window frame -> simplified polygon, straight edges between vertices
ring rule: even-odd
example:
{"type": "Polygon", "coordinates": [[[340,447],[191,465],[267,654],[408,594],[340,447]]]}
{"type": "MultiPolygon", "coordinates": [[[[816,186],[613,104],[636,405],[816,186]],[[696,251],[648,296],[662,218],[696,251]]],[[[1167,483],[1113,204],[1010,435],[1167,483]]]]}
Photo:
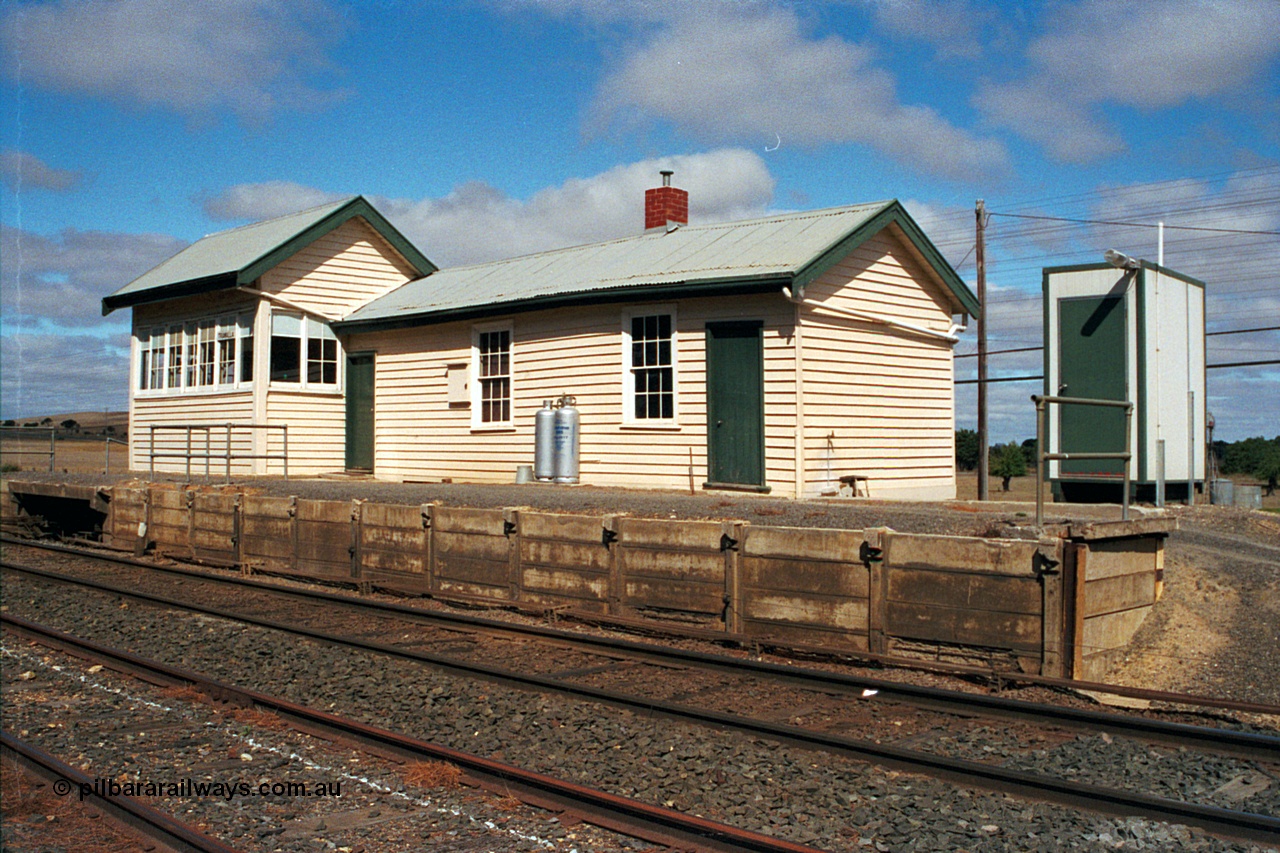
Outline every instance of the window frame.
{"type": "Polygon", "coordinates": [[[671,430],[680,428],[679,357],[678,353],[679,333],[677,312],[675,304],[661,304],[626,309],[622,313],[621,321],[622,359],[621,379],[623,388],[622,403],[622,426],[631,429],[671,430]],[[670,358],[672,413],[670,418],[651,418],[637,417],[635,412],[636,392],[636,371],[643,368],[637,368],[633,359],[633,319],[664,315],[670,318],[670,358]]]}
{"type": "Polygon", "coordinates": [[[266,374],[270,390],[330,394],[343,393],[345,349],[328,321],[306,312],[272,306],[267,318],[267,336],[266,374]],[[297,381],[272,378],[272,368],[271,351],[275,337],[274,320],[278,317],[296,317],[299,321],[298,352],[299,356],[297,381]],[[323,366],[327,361],[333,364],[334,379],[332,383],[312,381],[310,377],[311,363],[311,341],[333,341],[334,359],[323,359],[324,343],[320,344],[322,358],[317,360],[323,377],[323,366]],[[328,335],[311,331],[316,326],[328,328],[328,335]]]}
{"type": "Polygon", "coordinates": [[[516,363],[514,324],[510,321],[474,325],[471,332],[470,387],[471,431],[476,432],[499,431],[511,431],[515,429],[515,384],[514,380],[516,363]],[[507,333],[507,370],[505,374],[507,385],[507,419],[498,421],[484,421],[484,380],[495,378],[483,376],[481,370],[481,336],[503,332],[507,333]]]}
{"type": "Polygon", "coordinates": [[[179,395],[219,394],[252,389],[252,381],[240,381],[242,359],[246,355],[241,343],[244,331],[252,338],[256,309],[212,314],[140,325],[134,335],[139,348],[132,391],[136,397],[151,398],[179,395]],[[219,382],[219,331],[225,332],[221,339],[230,342],[233,358],[231,364],[232,382],[219,382]],[[207,377],[210,381],[202,383],[201,379],[207,377]]]}

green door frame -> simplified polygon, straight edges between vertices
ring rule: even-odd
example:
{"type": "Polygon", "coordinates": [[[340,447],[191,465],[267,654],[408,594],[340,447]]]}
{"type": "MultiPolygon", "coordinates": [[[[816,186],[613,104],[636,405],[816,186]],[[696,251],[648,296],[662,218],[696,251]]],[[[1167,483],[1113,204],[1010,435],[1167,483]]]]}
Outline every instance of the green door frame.
{"type": "Polygon", "coordinates": [[[375,354],[371,352],[346,353],[345,390],[345,469],[372,472],[374,465],[374,410],[375,388],[375,354]]]}
{"type": "Polygon", "coordinates": [[[764,449],[764,400],[763,321],[725,321],[706,323],[706,385],[708,480],[703,487],[767,491],[764,449]]]}

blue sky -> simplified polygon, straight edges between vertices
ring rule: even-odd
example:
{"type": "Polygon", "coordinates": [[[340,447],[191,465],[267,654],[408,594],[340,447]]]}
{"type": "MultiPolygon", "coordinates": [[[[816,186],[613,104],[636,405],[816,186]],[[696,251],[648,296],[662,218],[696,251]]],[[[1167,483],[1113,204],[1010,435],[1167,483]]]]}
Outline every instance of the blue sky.
{"type": "MultiPolygon", "coordinates": [[[[988,247],[991,350],[1040,344],[1040,267],[1096,261],[1110,247],[1155,260],[1155,221],[1166,221],[1166,265],[1207,281],[1210,331],[1280,325],[1280,2],[1273,0],[1087,0],[1017,4],[961,0],[848,0],[844,2],[418,2],[61,0],[0,4],[0,289],[0,414],[7,417],[126,407],[128,311],[101,318],[100,299],[202,235],[352,193],[365,194],[438,265],[452,266],[640,231],[642,191],[668,166],[691,195],[691,219],[709,221],[899,197],[968,282],[973,282],[973,202],[983,197],[992,213],[988,247]],[[1139,224],[1107,225],[1016,218],[1027,215],[1139,224]]],[[[1209,371],[1210,405],[1225,439],[1280,433],[1280,365],[1209,371]]],[[[1031,382],[991,385],[992,440],[1034,435],[1031,382]]],[[[1209,363],[1276,359],[1280,333],[1211,336],[1209,363]]],[[[1039,373],[1038,352],[993,357],[993,377],[1039,373]]],[[[973,426],[976,408],[971,384],[957,392],[958,425],[973,426]]],[[[958,361],[960,377],[974,373],[971,358],[958,361]]],[[[976,349],[971,330],[956,352],[976,349]]]]}

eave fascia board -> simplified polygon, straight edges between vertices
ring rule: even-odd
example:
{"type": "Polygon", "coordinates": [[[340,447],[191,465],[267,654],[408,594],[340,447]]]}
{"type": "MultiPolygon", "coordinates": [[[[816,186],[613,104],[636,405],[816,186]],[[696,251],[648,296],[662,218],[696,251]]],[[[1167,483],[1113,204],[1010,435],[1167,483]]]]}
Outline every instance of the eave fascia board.
{"type": "Polygon", "coordinates": [[[235,273],[223,273],[218,275],[184,281],[162,287],[135,292],[108,296],[102,299],[102,315],[106,316],[118,309],[204,294],[217,291],[231,289],[237,286],[235,273]]]}
{"type": "Polygon", "coordinates": [[[340,320],[331,324],[336,332],[350,334],[390,330],[523,313],[539,310],[605,304],[713,296],[780,292],[781,287],[792,281],[791,274],[781,273],[747,278],[738,277],[648,286],[631,286],[577,292],[436,311],[429,311],[368,320],[340,320]]]}
{"type": "Polygon", "coordinates": [[[396,229],[362,196],[357,196],[325,217],[274,248],[240,270],[236,278],[236,284],[246,286],[257,280],[261,275],[351,219],[359,217],[363,218],[422,276],[438,270],[436,266],[396,229]]]}
{"type": "Polygon", "coordinates": [[[953,296],[965,314],[977,318],[982,308],[974,294],[897,200],[886,203],[883,210],[842,238],[817,257],[799,269],[794,277],[798,293],[802,293],[804,288],[869,239],[891,224],[896,224],[953,296]]]}

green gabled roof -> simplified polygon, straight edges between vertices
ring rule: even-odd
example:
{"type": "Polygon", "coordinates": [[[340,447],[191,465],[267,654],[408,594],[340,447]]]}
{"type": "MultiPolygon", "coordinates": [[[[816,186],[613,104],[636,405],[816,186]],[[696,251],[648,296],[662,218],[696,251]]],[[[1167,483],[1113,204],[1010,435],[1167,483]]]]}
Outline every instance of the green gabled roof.
{"type": "Polygon", "coordinates": [[[364,305],[334,326],[347,332],[417,325],[573,304],[777,290],[786,285],[800,290],[868,239],[894,223],[964,312],[976,316],[980,308],[974,295],[896,200],[780,215],[745,221],[680,227],[671,231],[655,231],[610,241],[543,252],[500,261],[442,270],[408,283],[364,305]]]}
{"type": "Polygon", "coordinates": [[[103,315],[119,308],[247,285],[267,271],[314,241],[354,218],[362,218],[384,238],[420,275],[429,275],[437,268],[362,196],[351,197],[292,214],[217,233],[204,237],[102,300],[103,315]]]}

